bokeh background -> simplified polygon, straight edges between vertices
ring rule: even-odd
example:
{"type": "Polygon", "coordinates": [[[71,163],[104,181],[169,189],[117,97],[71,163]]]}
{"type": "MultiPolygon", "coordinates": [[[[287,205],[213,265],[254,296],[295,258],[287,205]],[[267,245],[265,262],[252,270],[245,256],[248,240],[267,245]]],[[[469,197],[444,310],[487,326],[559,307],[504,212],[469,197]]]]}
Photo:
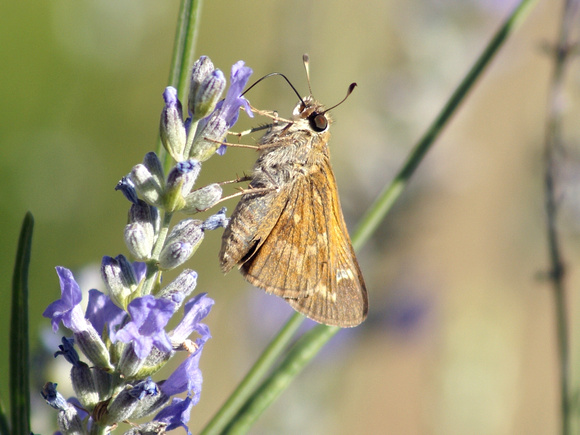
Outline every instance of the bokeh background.
{"type": "MultiPolygon", "coordinates": [[[[558,432],[558,399],[554,307],[548,284],[540,278],[547,268],[542,165],[547,93],[552,64],[539,47],[556,39],[562,4],[541,0],[516,34],[510,39],[437,142],[402,197],[359,256],[370,294],[370,318],[358,328],[342,331],[259,421],[252,434],[549,434],[558,432]]],[[[30,283],[34,382],[56,381],[66,394],[68,368],[50,357],[60,336],[53,335],[41,313],[59,294],[55,265],[71,268],[87,290],[98,283],[100,257],[127,252],[121,237],[128,205],[114,186],[155,145],[172,50],[179,1],[49,1],[4,2],[0,6],[0,222],[0,304],[6,308],[0,319],[0,348],[7,349],[9,290],[18,232],[25,212],[31,210],[36,220],[30,283]]],[[[334,111],[332,157],[346,219],[351,231],[383,186],[387,183],[516,2],[512,0],[364,1],[213,1],[204,4],[197,54],[207,54],[225,73],[240,58],[255,70],[254,79],[273,71],[284,72],[304,95],[308,91],[300,56],[310,53],[312,86],[315,97],[330,106],[341,99],[351,81],[359,85],[347,102],[334,111]]],[[[207,422],[291,313],[285,303],[250,286],[235,272],[223,277],[217,263],[221,231],[211,232],[188,266],[200,272],[198,291],[207,291],[217,302],[207,322],[213,334],[200,363],[205,378],[202,400],[192,413],[191,430],[195,433],[207,422]]],[[[567,74],[564,105],[565,149],[561,154],[559,199],[562,209],[559,221],[568,276],[573,378],[577,379],[577,356],[580,189],[578,145],[580,134],[580,79],[575,61],[567,74]]],[[[254,152],[234,149],[205,163],[200,184],[229,179],[252,167],[254,152]]],[[[248,95],[252,105],[288,116],[297,99],[281,79],[268,79],[248,95]]],[[[34,432],[50,433],[55,413],[34,393],[34,432]]],[[[6,400],[8,355],[0,352],[0,392],[6,400]]],[[[265,121],[249,121],[243,115],[239,130],[265,121]]]]}

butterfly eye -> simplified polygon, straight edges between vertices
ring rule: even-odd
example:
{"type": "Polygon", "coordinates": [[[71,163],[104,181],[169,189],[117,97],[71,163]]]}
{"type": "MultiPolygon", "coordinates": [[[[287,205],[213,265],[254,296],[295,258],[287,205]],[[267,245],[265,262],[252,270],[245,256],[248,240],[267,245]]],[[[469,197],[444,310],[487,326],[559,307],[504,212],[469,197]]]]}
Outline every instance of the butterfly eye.
{"type": "Polygon", "coordinates": [[[314,112],[309,118],[310,125],[313,130],[317,132],[321,132],[325,131],[328,127],[328,121],[324,114],[322,114],[314,112]]]}

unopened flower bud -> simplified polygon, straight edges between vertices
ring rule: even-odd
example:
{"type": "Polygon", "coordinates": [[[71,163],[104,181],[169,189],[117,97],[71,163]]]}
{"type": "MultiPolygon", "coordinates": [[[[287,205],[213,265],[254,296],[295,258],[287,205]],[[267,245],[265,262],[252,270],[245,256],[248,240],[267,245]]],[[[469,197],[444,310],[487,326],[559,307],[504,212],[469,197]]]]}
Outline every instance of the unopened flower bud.
{"type": "Polygon", "coordinates": [[[75,342],[81,351],[94,366],[107,370],[113,369],[110,360],[110,355],[107,347],[100,336],[91,324],[83,331],[74,333],[75,342]]]}
{"type": "Polygon", "coordinates": [[[220,185],[215,183],[189,193],[185,198],[186,204],[182,211],[188,214],[192,214],[209,209],[219,202],[221,199],[223,191],[220,185]]]}
{"type": "Polygon", "coordinates": [[[176,304],[177,308],[181,306],[183,300],[193,292],[197,283],[197,272],[189,269],[186,269],[173,281],[168,285],[159,291],[156,297],[169,299],[176,304]]]}
{"type": "Polygon", "coordinates": [[[82,420],[78,413],[77,409],[71,404],[67,402],[63,396],[56,391],[57,383],[47,382],[40,393],[50,406],[60,411],[58,414],[57,421],[59,428],[63,434],[84,434],[86,431],[82,424],[82,420]]]}
{"type": "Polygon", "coordinates": [[[131,180],[134,184],[136,189],[142,196],[145,201],[150,204],[156,206],[160,204],[160,200],[163,194],[163,187],[164,183],[159,183],[157,180],[144,164],[137,164],[132,170],[130,176],[131,180]]]}
{"type": "Polygon", "coordinates": [[[95,385],[92,371],[87,364],[83,362],[80,362],[71,368],[71,380],[76,396],[85,409],[92,409],[100,400],[96,385],[95,385]]]}
{"type": "Polygon", "coordinates": [[[194,111],[194,101],[199,91],[199,89],[203,83],[215,69],[213,64],[209,57],[205,56],[201,56],[194,64],[192,67],[190,85],[188,99],[188,107],[190,112],[193,113],[194,111]]]}
{"type": "Polygon", "coordinates": [[[143,160],[143,164],[149,171],[155,179],[159,185],[163,185],[164,181],[164,173],[163,166],[161,162],[155,152],[148,152],[145,156],[143,160]]]}
{"type": "Polygon", "coordinates": [[[116,386],[113,376],[108,372],[97,367],[91,367],[91,370],[94,381],[99,397],[99,401],[103,401],[109,398],[113,391],[116,386]]]}
{"type": "Polygon", "coordinates": [[[173,227],[166,240],[166,244],[169,244],[177,242],[188,242],[192,244],[196,244],[203,235],[201,229],[202,221],[194,219],[186,219],[181,221],[173,227]]]}
{"type": "Polygon", "coordinates": [[[204,126],[197,133],[191,150],[189,158],[195,159],[202,162],[213,156],[221,144],[219,142],[223,140],[227,134],[228,128],[227,122],[222,115],[220,111],[214,111],[204,126]]]}
{"type": "Polygon", "coordinates": [[[43,387],[41,391],[42,396],[50,406],[58,410],[62,411],[67,409],[68,404],[64,396],[58,392],[56,388],[58,384],[50,382],[47,382],[43,387]]]}
{"type": "Polygon", "coordinates": [[[198,89],[193,101],[193,105],[190,105],[190,109],[192,113],[192,118],[194,122],[210,115],[214,109],[224,90],[226,85],[226,79],[223,73],[218,68],[209,75],[206,78],[198,89]]]}
{"type": "Polygon", "coordinates": [[[126,308],[130,296],[135,289],[138,283],[132,265],[122,254],[114,258],[107,256],[103,257],[101,268],[101,276],[109,292],[110,297],[119,307],[126,308]]]}
{"type": "Polygon", "coordinates": [[[172,269],[186,262],[196,250],[203,239],[203,232],[201,228],[202,222],[198,220],[188,219],[182,221],[175,226],[167,238],[165,245],[160,254],[159,261],[159,269],[166,270],[172,269]]]}
{"type": "Polygon", "coordinates": [[[138,260],[144,261],[149,259],[155,239],[155,235],[159,228],[160,222],[159,214],[156,207],[150,205],[140,200],[137,204],[133,204],[129,213],[129,223],[125,228],[124,235],[124,239],[127,246],[132,255],[138,260]]]}
{"type": "MultiPolygon", "coordinates": [[[[139,404],[133,412],[130,417],[131,420],[138,419],[149,416],[163,407],[169,400],[171,398],[160,390],[160,394],[154,396],[150,395],[146,396],[139,404]]],[[[159,426],[157,422],[151,422],[153,428],[151,432],[137,432],[140,434],[161,434],[165,432],[158,430],[163,427],[163,425],[159,426]]],[[[132,435],[128,432],[123,435],[132,435]]]]}
{"type": "Polygon", "coordinates": [[[67,409],[62,411],[58,413],[57,420],[57,424],[60,430],[63,435],[77,435],[85,434],[86,430],[83,426],[81,418],[78,411],[74,405],[69,404],[67,409]]]}
{"type": "Polygon", "coordinates": [[[122,351],[121,356],[116,366],[117,371],[123,375],[126,379],[135,378],[140,370],[144,363],[144,359],[137,356],[134,350],[134,345],[130,343],[130,344],[124,346],[122,351]]]}
{"type": "Polygon", "coordinates": [[[154,235],[151,227],[147,225],[143,225],[140,223],[127,224],[124,231],[124,238],[126,246],[135,259],[141,261],[149,260],[153,244],[154,235]]]}
{"type": "Polygon", "coordinates": [[[100,419],[99,423],[102,425],[112,425],[121,421],[127,420],[133,413],[145,397],[150,396],[156,396],[160,393],[158,388],[151,378],[145,380],[140,382],[133,386],[128,386],[116,396],[114,400],[108,406],[106,414],[100,419]]]}
{"type": "MultiPolygon", "coordinates": [[[[74,347],[74,339],[63,337],[59,346],[59,350],[54,355],[54,357],[61,355],[73,366],[71,373],[71,377],[75,391],[81,401],[86,400],[88,402],[83,402],[86,406],[90,403],[96,404],[99,400],[93,380],[91,370],[84,362],[80,361],[79,356],[74,347]],[[80,395],[90,395],[86,399],[82,399],[80,395]]],[[[88,357],[92,362],[93,358],[99,366],[110,369],[109,356],[104,344],[100,338],[95,337],[96,333],[88,332],[95,329],[91,326],[84,332],[75,334],[81,344],[79,347],[83,352],[87,348],[88,357]],[[87,341],[86,337],[95,338],[87,341]]]]}
{"type": "Polygon", "coordinates": [[[164,200],[164,205],[166,211],[173,212],[182,209],[185,205],[185,196],[190,193],[201,169],[201,164],[195,160],[188,160],[186,161],[177,163],[168,176],[167,185],[164,200]]]}
{"type": "Polygon", "coordinates": [[[182,110],[181,103],[177,96],[177,91],[174,87],[168,86],[163,93],[165,104],[161,114],[160,125],[160,135],[162,143],[167,152],[172,156],[175,161],[179,161],[183,160],[183,152],[186,142],[186,130],[183,123],[182,110]]]}
{"type": "Polygon", "coordinates": [[[179,266],[189,259],[194,253],[196,246],[186,242],[176,242],[164,247],[159,257],[159,268],[162,270],[170,270],[179,266]]]}

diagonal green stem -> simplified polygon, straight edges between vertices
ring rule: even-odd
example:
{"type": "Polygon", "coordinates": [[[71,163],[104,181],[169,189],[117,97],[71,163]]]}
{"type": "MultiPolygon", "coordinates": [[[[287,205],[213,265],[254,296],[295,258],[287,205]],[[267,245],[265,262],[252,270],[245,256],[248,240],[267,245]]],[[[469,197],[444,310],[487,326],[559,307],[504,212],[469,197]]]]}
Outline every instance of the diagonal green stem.
{"type": "Polygon", "coordinates": [[[291,350],[272,376],[258,388],[254,394],[225,429],[222,433],[230,435],[246,433],[257,418],[288,386],[302,370],[317,354],[320,350],[341,328],[333,326],[318,325],[302,336],[297,344],[291,350]]]}
{"type": "Polygon", "coordinates": [[[510,16],[499,29],[446,103],[442,110],[423,136],[415,146],[405,163],[394,179],[382,192],[363,218],[353,236],[353,246],[357,249],[363,246],[368,240],[407,185],[409,179],[425,156],[435,140],[482,73],[485,68],[490,62],[503,44],[521,21],[537,0],[522,0],[510,16]]]}
{"type": "MultiPolygon", "coordinates": [[[[394,203],[401,194],[408,183],[409,179],[432,146],[435,140],[472,87],[508,37],[522,20],[537,0],[522,0],[491,40],[484,51],[472,67],[427,131],[412,151],[394,180],[383,191],[367,212],[353,236],[353,246],[358,249],[370,238],[394,203]]],[[[324,345],[338,332],[339,328],[322,325],[318,325],[298,340],[295,346],[278,367],[263,383],[260,387],[247,401],[227,427],[227,433],[236,434],[246,433],[257,418],[285,389],[324,345]]],[[[214,426],[214,433],[222,433],[225,427],[214,426]]],[[[249,382],[246,376],[243,382],[249,382]]],[[[240,403],[239,397],[235,402],[240,403]]]]}
{"type": "Polygon", "coordinates": [[[260,381],[264,378],[270,369],[284,351],[297,330],[303,322],[304,318],[301,314],[295,313],[274,338],[236,389],[230,396],[226,402],[218,412],[206,426],[200,435],[216,435],[220,433],[244,403],[253,393],[258,386],[260,381]]]}

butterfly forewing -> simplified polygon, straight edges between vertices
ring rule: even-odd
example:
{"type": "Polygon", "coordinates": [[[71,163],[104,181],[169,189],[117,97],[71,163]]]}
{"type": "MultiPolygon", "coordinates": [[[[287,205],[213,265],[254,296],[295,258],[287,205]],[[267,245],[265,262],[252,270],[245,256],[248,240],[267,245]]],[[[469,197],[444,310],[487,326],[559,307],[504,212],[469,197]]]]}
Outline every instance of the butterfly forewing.
{"type": "Polygon", "coordinates": [[[298,298],[305,297],[315,292],[328,278],[328,242],[325,216],[321,209],[322,203],[319,195],[306,178],[302,178],[291,185],[286,194],[285,206],[270,233],[261,246],[242,266],[242,272],[251,283],[279,296],[290,298],[298,298]],[[309,225],[301,225],[301,222],[309,222],[309,225]]]}
{"type": "MultiPolygon", "coordinates": [[[[344,327],[350,327],[358,325],[366,318],[368,310],[368,300],[366,288],[346,227],[337,195],[333,195],[325,204],[332,205],[331,209],[324,212],[327,234],[326,240],[329,249],[328,264],[322,264],[324,278],[311,296],[304,298],[288,298],[289,305],[315,321],[326,324],[344,327]]],[[[321,166],[322,172],[312,176],[324,178],[336,188],[333,174],[329,164],[321,166]]],[[[315,180],[312,185],[320,185],[315,180]]]]}

